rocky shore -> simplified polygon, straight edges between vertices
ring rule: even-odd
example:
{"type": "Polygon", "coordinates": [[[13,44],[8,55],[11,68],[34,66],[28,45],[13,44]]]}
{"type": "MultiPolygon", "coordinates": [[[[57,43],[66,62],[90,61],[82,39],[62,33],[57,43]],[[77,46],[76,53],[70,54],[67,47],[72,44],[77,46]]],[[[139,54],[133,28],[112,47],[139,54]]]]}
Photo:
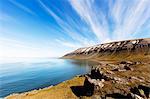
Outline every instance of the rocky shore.
{"type": "Polygon", "coordinates": [[[7,99],[150,99],[150,39],[148,38],[146,39],[140,39],[123,41],[107,43],[106,44],[102,44],[90,47],[81,48],[74,51],[63,56],[63,58],[80,59],[84,59],[95,60],[99,62],[99,65],[93,66],[91,66],[91,72],[88,74],[78,76],[70,80],[61,83],[55,86],[34,91],[24,93],[20,94],[15,94],[5,97],[7,99]]]}
{"type": "Polygon", "coordinates": [[[121,99],[119,98],[132,99],[149,99],[150,97],[150,63],[135,62],[127,61],[122,61],[118,63],[104,64],[100,64],[99,66],[95,67],[93,67],[90,74],[84,76],[86,77],[84,87],[87,88],[91,88],[87,90],[86,89],[84,94],[91,97],[99,99],[99,98],[106,99],[114,98],[121,99]]]}
{"type": "Polygon", "coordinates": [[[123,99],[149,99],[150,97],[150,62],[144,63],[146,62],[132,61],[123,61],[119,62],[113,61],[114,62],[105,63],[101,63],[97,66],[93,66],[90,73],[88,74],[78,76],[70,80],[61,83],[55,86],[46,88],[39,90],[35,90],[33,91],[20,94],[16,94],[12,95],[6,97],[6,99],[77,99],[81,98],[86,99],[123,99]]]}

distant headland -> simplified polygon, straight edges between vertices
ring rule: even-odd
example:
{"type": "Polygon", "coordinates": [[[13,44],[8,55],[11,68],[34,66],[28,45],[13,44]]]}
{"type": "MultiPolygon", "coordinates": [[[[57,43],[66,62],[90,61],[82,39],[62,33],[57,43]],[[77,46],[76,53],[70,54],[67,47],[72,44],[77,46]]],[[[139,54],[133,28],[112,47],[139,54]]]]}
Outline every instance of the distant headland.
{"type": "Polygon", "coordinates": [[[6,97],[4,98],[9,99],[63,99],[77,99],[81,98],[86,99],[104,99],[106,98],[113,99],[117,98],[118,99],[122,98],[127,99],[149,99],[150,97],[150,42],[150,38],[146,38],[144,39],[138,39],[113,42],[92,46],[90,47],[80,48],[74,51],[63,56],[62,58],[69,59],[81,59],[94,60],[99,62],[99,64],[95,66],[91,66],[91,72],[87,74],[83,75],[79,75],[75,77],[70,80],[65,81],[55,86],[50,86],[50,87],[38,90],[34,90],[32,91],[19,94],[13,94],[6,97]]]}

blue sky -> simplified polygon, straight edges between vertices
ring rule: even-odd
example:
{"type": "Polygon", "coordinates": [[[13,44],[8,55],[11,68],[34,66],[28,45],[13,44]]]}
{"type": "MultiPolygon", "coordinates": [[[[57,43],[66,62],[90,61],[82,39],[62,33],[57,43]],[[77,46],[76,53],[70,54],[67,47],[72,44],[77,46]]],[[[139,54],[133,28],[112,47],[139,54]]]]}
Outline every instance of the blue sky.
{"type": "Polygon", "coordinates": [[[64,54],[80,47],[88,46],[96,44],[108,42],[113,41],[130,39],[141,38],[146,38],[150,37],[150,0],[0,0],[0,53],[1,57],[52,57],[64,55],[64,54]]]}

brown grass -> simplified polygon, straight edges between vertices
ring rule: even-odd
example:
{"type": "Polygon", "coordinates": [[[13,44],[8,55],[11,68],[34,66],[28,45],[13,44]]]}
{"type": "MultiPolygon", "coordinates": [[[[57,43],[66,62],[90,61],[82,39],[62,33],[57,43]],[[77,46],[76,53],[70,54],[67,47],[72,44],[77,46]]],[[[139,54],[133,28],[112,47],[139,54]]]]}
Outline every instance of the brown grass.
{"type": "Polygon", "coordinates": [[[34,90],[30,92],[26,92],[21,94],[14,94],[6,97],[6,99],[75,99],[79,98],[75,95],[73,93],[70,87],[73,86],[83,86],[85,78],[86,77],[75,77],[72,79],[61,83],[56,86],[46,88],[39,90],[34,90]]]}

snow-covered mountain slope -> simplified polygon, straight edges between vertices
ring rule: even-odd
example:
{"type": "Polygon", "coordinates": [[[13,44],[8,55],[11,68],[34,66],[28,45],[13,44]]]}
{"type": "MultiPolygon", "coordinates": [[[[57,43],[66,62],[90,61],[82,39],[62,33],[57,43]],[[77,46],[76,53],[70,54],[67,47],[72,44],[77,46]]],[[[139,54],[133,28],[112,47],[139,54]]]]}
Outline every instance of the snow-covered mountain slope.
{"type": "Polygon", "coordinates": [[[139,58],[148,57],[149,59],[150,55],[150,38],[147,38],[143,39],[139,39],[129,40],[113,42],[102,44],[97,45],[89,47],[81,48],[78,49],[74,51],[63,56],[63,58],[80,59],[93,59],[95,58],[101,60],[106,60],[110,59],[108,60],[119,59],[126,59],[139,58]]]}

